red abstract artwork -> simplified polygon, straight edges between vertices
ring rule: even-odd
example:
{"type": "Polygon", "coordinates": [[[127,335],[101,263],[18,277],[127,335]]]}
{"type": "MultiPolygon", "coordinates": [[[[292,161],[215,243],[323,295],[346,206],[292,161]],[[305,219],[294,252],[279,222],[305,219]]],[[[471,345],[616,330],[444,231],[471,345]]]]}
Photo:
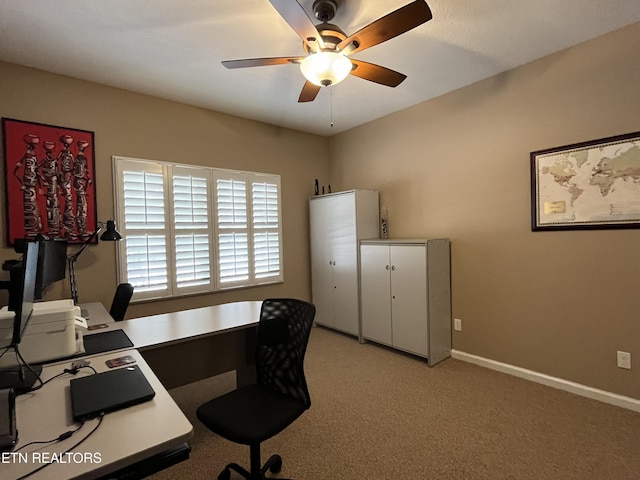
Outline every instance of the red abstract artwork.
{"type": "Polygon", "coordinates": [[[4,118],[2,122],[4,163],[5,170],[7,218],[7,245],[12,246],[16,239],[31,239],[40,233],[50,238],[63,238],[72,243],[84,243],[97,228],[95,182],[95,153],[93,132],[4,118]]]}

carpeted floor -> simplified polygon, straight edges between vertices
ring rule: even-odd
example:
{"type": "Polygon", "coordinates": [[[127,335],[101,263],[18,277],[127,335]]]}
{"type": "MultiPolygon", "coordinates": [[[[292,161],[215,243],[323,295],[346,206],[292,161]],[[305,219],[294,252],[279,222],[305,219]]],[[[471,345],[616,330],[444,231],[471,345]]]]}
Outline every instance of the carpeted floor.
{"type": "MultiPolygon", "coordinates": [[[[318,327],[313,329],[306,357],[306,372],[313,404],[301,418],[281,434],[263,444],[263,460],[274,452],[283,455],[283,469],[279,476],[303,480],[425,479],[470,480],[530,479],[541,480],[640,480],[640,414],[449,358],[430,370],[423,360],[371,344],[360,345],[355,339],[318,327]]],[[[153,476],[153,480],[174,479],[215,479],[226,463],[234,461],[248,467],[249,447],[233,444],[204,429],[195,417],[195,408],[209,399],[235,387],[235,375],[231,373],[175,389],[170,392],[194,426],[191,459],[153,476]]]]}

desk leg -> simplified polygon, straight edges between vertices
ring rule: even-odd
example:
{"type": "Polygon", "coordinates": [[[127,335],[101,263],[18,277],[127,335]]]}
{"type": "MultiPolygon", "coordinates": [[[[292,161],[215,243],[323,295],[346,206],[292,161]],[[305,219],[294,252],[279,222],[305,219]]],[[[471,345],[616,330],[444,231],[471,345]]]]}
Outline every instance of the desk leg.
{"type": "Polygon", "coordinates": [[[170,389],[234,370],[237,372],[237,385],[245,385],[255,382],[255,364],[254,357],[256,332],[256,328],[251,328],[228,332],[174,344],[162,345],[153,348],[141,349],[140,353],[147,362],[166,389],[170,389]]]}

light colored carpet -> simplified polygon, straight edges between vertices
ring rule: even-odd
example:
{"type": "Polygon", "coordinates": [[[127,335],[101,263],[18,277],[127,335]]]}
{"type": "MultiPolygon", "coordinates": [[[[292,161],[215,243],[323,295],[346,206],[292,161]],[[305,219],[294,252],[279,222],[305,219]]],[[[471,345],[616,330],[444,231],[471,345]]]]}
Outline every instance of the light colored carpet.
{"type": "MultiPolygon", "coordinates": [[[[449,358],[432,369],[423,360],[371,344],[361,345],[354,339],[316,326],[312,332],[306,359],[306,372],[312,399],[312,407],[284,432],[263,444],[262,453],[263,461],[274,452],[283,455],[283,469],[279,476],[303,480],[426,479],[469,480],[531,479],[540,480],[640,480],[640,414],[449,358]]],[[[153,480],[176,479],[215,479],[225,464],[232,461],[248,467],[249,447],[233,444],[206,430],[195,417],[196,408],[209,399],[235,387],[235,374],[226,374],[172,390],[171,394],[193,424],[195,430],[190,459],[153,476],[153,480]]],[[[232,473],[232,479],[241,478],[232,473]]]]}

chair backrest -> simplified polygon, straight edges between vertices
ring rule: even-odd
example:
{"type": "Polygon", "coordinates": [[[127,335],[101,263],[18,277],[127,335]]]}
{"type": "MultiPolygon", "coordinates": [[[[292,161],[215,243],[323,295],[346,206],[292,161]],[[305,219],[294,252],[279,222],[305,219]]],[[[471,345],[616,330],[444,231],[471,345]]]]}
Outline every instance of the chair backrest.
{"type": "Polygon", "coordinates": [[[315,305],[296,299],[281,299],[267,299],[262,303],[260,320],[258,326],[256,352],[257,380],[259,384],[302,401],[308,409],[311,403],[304,372],[304,359],[309,337],[315,314],[315,305]]]}
{"type": "Polygon", "coordinates": [[[121,283],[117,287],[110,310],[110,316],[116,321],[120,321],[124,320],[126,312],[134,291],[134,286],[129,283],[121,283]]]}

